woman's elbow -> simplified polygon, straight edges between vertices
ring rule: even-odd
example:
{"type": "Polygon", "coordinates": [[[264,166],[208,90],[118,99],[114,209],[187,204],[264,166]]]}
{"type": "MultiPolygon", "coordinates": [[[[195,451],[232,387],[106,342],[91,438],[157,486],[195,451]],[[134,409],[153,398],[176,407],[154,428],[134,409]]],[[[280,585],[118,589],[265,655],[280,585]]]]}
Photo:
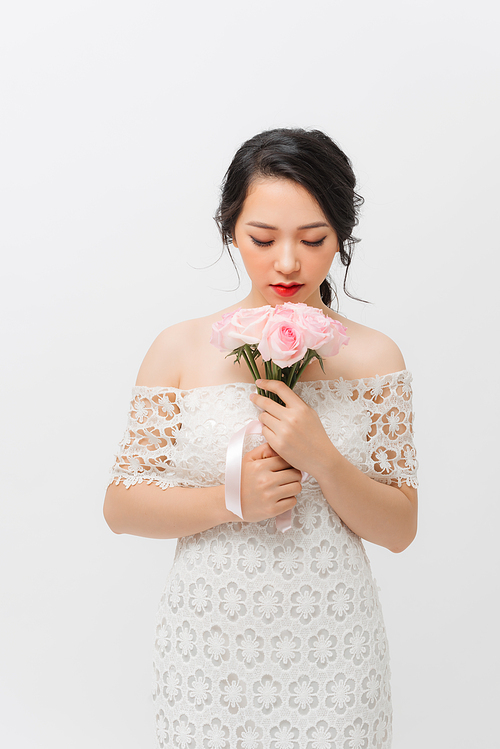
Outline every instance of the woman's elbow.
{"type": "Polygon", "coordinates": [[[112,484],[108,489],[105,496],[103,508],[103,516],[110,530],[116,534],[120,534],[124,531],[120,529],[118,513],[116,511],[116,502],[113,497],[112,490],[112,484]]]}
{"type": "Polygon", "coordinates": [[[406,550],[412,543],[416,536],[417,530],[417,526],[416,521],[414,525],[408,534],[397,539],[388,549],[394,553],[400,553],[406,550]]]}
{"type": "Polygon", "coordinates": [[[406,507],[406,511],[402,519],[397,536],[387,548],[394,553],[400,553],[407,549],[416,537],[418,524],[418,499],[417,490],[411,487],[405,487],[401,489],[409,503],[406,507]]]}

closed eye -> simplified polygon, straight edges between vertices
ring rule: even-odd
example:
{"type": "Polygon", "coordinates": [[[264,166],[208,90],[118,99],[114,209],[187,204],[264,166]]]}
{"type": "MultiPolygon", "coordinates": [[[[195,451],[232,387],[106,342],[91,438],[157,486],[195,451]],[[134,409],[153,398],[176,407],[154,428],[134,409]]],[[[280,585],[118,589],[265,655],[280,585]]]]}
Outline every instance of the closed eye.
{"type": "Polygon", "coordinates": [[[323,237],[323,238],[315,242],[308,242],[304,240],[302,240],[305,245],[313,247],[321,246],[324,242],[326,238],[327,237],[323,237]]]}
{"type": "MultiPolygon", "coordinates": [[[[260,247],[268,247],[270,246],[275,242],[272,240],[265,242],[260,241],[250,235],[250,237],[253,243],[260,247]]],[[[321,239],[315,242],[309,242],[305,240],[301,242],[307,246],[314,247],[322,246],[326,238],[326,236],[321,239]]]]}
{"type": "Polygon", "coordinates": [[[274,241],[275,240],[271,240],[267,242],[262,242],[250,235],[250,237],[253,243],[260,247],[267,247],[271,245],[274,241]]]}

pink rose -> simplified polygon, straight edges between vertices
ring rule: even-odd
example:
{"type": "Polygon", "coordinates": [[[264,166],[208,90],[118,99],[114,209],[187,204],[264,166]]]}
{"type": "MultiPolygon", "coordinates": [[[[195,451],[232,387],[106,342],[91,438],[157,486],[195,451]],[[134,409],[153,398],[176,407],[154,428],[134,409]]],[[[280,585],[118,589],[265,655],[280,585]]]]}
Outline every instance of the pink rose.
{"type": "Polygon", "coordinates": [[[223,352],[231,352],[246,344],[257,347],[265,361],[271,360],[282,368],[291,366],[305,357],[309,349],[324,357],[334,356],[349,339],[346,335],[346,328],[339,322],[325,315],[321,310],[302,303],[288,303],[273,308],[268,305],[260,308],[240,309],[224,314],[221,320],[213,324],[210,342],[223,352]]]}
{"type": "Polygon", "coordinates": [[[262,337],[265,326],[272,314],[273,308],[269,305],[260,308],[240,309],[235,312],[232,318],[232,324],[234,331],[233,336],[247,344],[255,344],[259,343],[262,337]]]}
{"type": "Polygon", "coordinates": [[[279,308],[275,308],[274,314],[268,321],[264,329],[261,341],[257,347],[264,361],[272,360],[277,365],[282,368],[288,367],[304,358],[308,348],[305,338],[305,331],[301,324],[293,319],[289,310],[285,310],[284,314],[280,314],[279,308]]]}
{"type": "Polygon", "coordinates": [[[293,319],[305,329],[305,341],[308,348],[316,352],[322,357],[328,357],[338,354],[342,345],[347,344],[349,338],[345,335],[346,329],[342,324],[326,315],[319,309],[300,303],[296,304],[290,303],[285,303],[282,307],[289,308],[293,313],[293,319]]]}
{"type": "Polygon", "coordinates": [[[221,320],[218,321],[212,325],[212,332],[210,340],[210,343],[223,352],[230,352],[242,345],[243,345],[240,339],[235,336],[235,331],[232,322],[232,317],[240,310],[237,310],[223,315],[221,320]]]}
{"type": "Polygon", "coordinates": [[[297,311],[292,308],[297,307],[300,305],[295,305],[288,303],[289,304],[277,305],[274,309],[274,315],[279,315],[281,320],[288,320],[297,319],[297,311]]]}
{"type": "Polygon", "coordinates": [[[328,357],[337,355],[343,345],[347,345],[350,339],[346,334],[347,328],[338,321],[328,318],[331,331],[331,338],[323,344],[320,348],[316,349],[317,353],[322,357],[328,357]]]}
{"type": "Polygon", "coordinates": [[[283,310],[283,314],[288,313],[292,315],[292,319],[304,329],[305,335],[305,340],[309,349],[315,350],[326,342],[330,337],[330,328],[328,324],[328,318],[318,309],[302,303],[295,304],[291,303],[286,303],[283,310]]]}
{"type": "Polygon", "coordinates": [[[283,311],[288,309],[295,313],[299,310],[307,310],[316,309],[304,303],[285,302],[281,305],[277,305],[275,309],[279,309],[283,311]]]}

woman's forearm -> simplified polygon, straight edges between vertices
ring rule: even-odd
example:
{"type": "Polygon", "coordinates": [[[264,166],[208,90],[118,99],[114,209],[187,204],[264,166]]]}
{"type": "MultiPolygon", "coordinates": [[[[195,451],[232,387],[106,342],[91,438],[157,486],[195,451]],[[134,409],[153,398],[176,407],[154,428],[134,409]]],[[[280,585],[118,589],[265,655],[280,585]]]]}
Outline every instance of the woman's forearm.
{"type": "Polygon", "coordinates": [[[122,484],[111,484],[106,493],[104,505],[104,516],[111,530],[119,534],[123,533],[152,538],[179,538],[200,532],[226,522],[238,522],[239,518],[225,508],[224,485],[200,488],[191,488],[175,487],[163,489],[153,484],[148,484],[144,482],[127,488],[122,484]]]}
{"type": "MultiPolygon", "coordinates": [[[[415,537],[417,525],[417,493],[415,489],[405,486],[399,488],[373,480],[353,465],[332,445],[330,449],[321,453],[314,475],[319,484],[325,498],[337,514],[350,529],[362,538],[396,552],[403,551],[415,537]]],[[[111,530],[119,534],[123,533],[152,538],[178,538],[194,534],[227,522],[238,522],[239,518],[225,507],[225,487],[221,485],[201,488],[174,487],[166,489],[145,482],[127,488],[122,484],[111,484],[107,490],[104,505],[104,516],[111,530]]]]}
{"type": "Polygon", "coordinates": [[[364,539],[387,548],[394,552],[403,551],[415,538],[417,527],[417,489],[404,485],[400,488],[376,481],[365,474],[348,461],[332,444],[330,449],[321,455],[314,475],[326,499],[337,514],[352,531],[364,539]]]}

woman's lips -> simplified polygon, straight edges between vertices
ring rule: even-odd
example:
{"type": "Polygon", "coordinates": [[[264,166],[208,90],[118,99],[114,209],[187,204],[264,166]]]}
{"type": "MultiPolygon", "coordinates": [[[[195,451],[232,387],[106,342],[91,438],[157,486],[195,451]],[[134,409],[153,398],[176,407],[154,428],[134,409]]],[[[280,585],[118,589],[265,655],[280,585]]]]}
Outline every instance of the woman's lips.
{"type": "Polygon", "coordinates": [[[286,297],[290,297],[294,295],[301,287],[302,289],[303,284],[299,284],[285,285],[278,284],[276,285],[272,285],[272,288],[281,296],[286,297]]]}

